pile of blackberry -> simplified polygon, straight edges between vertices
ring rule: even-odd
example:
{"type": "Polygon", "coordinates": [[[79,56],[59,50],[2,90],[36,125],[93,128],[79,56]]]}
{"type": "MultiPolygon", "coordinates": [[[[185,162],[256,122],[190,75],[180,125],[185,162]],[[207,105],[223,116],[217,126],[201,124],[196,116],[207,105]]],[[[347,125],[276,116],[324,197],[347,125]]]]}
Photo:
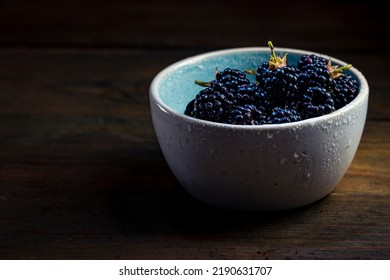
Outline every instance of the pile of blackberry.
{"type": "Polygon", "coordinates": [[[296,66],[287,64],[287,53],[282,57],[276,55],[272,42],[268,42],[271,52],[269,61],[265,62],[256,69],[242,71],[238,69],[227,68],[222,71],[216,71],[215,78],[209,82],[195,81],[198,85],[203,87],[187,105],[184,113],[189,116],[200,119],[221,123],[241,125],[255,125],[288,123],[325,115],[341,108],[350,102],[357,96],[359,89],[357,81],[350,75],[343,72],[353,66],[349,64],[344,66],[332,65],[331,61],[314,54],[302,55],[296,66]],[[251,82],[247,75],[255,75],[255,82],[251,82]]]}

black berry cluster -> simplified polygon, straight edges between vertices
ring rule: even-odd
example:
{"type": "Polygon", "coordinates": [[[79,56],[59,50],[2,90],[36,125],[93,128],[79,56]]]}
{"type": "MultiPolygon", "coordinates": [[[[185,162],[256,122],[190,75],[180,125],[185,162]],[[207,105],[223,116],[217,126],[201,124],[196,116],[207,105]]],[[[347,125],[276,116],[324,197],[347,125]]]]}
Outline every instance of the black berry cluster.
{"type": "Polygon", "coordinates": [[[271,52],[269,61],[263,63],[257,69],[241,71],[237,69],[227,68],[222,71],[216,71],[215,78],[209,82],[195,81],[195,83],[203,87],[194,98],[187,105],[184,113],[189,116],[200,119],[229,124],[249,125],[276,124],[294,122],[327,114],[339,109],[349,103],[357,96],[359,89],[357,81],[350,75],[343,72],[353,65],[340,66],[332,65],[330,60],[313,54],[301,56],[296,66],[287,64],[287,53],[282,57],[275,54],[272,42],[268,42],[271,52]],[[256,82],[251,82],[246,75],[254,75],[256,82]]]}

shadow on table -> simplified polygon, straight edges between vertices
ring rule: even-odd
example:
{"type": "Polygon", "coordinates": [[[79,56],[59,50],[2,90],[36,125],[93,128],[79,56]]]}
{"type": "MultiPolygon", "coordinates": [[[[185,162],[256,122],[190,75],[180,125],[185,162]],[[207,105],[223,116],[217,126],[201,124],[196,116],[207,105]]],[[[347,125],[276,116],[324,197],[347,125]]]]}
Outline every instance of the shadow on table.
{"type": "Polygon", "coordinates": [[[317,203],[291,210],[259,212],[228,210],[210,206],[194,198],[189,194],[177,182],[172,188],[163,190],[135,188],[133,190],[123,189],[118,189],[112,198],[113,208],[116,220],[129,229],[136,230],[139,234],[143,233],[147,236],[153,235],[178,234],[178,233],[190,236],[195,235],[206,235],[211,234],[223,236],[226,231],[239,231],[247,227],[254,228],[268,227],[276,224],[280,227],[291,224],[291,220],[302,218],[317,203]]]}
{"type": "Polygon", "coordinates": [[[196,232],[219,231],[223,232],[225,230],[239,230],[249,226],[268,226],[274,223],[283,224],[285,220],[286,222],[304,213],[313,206],[310,205],[290,210],[276,211],[243,211],[223,209],[211,206],[199,201],[188,194],[184,189],[178,188],[172,195],[172,201],[167,208],[167,212],[171,216],[171,225],[183,231],[196,232]]]}

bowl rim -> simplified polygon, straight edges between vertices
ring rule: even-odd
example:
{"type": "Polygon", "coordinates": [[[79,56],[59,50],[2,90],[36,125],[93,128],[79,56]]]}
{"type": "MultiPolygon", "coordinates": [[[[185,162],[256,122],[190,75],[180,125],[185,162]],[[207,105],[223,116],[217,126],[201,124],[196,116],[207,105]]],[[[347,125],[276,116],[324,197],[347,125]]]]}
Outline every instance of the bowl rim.
{"type": "MultiPolygon", "coordinates": [[[[368,83],[365,77],[358,69],[353,66],[347,70],[352,72],[360,84],[360,89],[358,95],[349,103],[336,111],[320,116],[289,123],[273,124],[250,125],[228,124],[199,119],[186,115],[182,112],[174,110],[163,101],[158,94],[158,86],[162,79],[166,76],[179,68],[207,58],[223,55],[238,53],[259,52],[269,51],[269,47],[241,47],[235,48],[223,49],[201,53],[180,60],[169,65],[160,71],[153,79],[149,88],[150,103],[154,99],[159,109],[171,115],[182,119],[189,123],[196,125],[210,126],[217,128],[233,129],[252,130],[260,130],[264,129],[269,130],[285,129],[306,126],[313,126],[319,123],[328,122],[343,115],[368,99],[369,91],[368,83]]],[[[292,48],[278,47],[275,51],[284,53],[305,54],[314,54],[329,59],[333,62],[340,65],[345,65],[349,64],[344,61],[329,55],[304,49],[296,49],[292,48]]]]}

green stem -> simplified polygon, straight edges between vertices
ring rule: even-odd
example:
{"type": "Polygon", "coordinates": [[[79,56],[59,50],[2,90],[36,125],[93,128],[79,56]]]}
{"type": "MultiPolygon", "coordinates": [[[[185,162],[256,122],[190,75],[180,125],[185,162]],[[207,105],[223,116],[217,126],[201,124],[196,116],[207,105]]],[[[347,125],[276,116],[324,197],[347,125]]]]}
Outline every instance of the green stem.
{"type": "Polygon", "coordinates": [[[276,62],[276,55],[274,49],[274,47],[271,41],[268,41],[268,46],[270,47],[271,51],[271,58],[270,60],[274,62],[276,62]]]}
{"type": "Polygon", "coordinates": [[[257,74],[256,69],[252,69],[252,70],[245,69],[244,72],[248,74],[255,75],[257,74]]]}
{"type": "Polygon", "coordinates": [[[351,68],[352,66],[352,64],[347,64],[349,65],[346,65],[337,69],[337,71],[342,72],[351,68]]]}
{"type": "Polygon", "coordinates": [[[274,49],[273,43],[270,41],[268,41],[268,46],[270,47],[271,53],[269,61],[269,68],[273,70],[275,70],[279,68],[281,68],[287,65],[286,58],[287,54],[283,54],[285,55],[282,57],[277,56],[274,49]]]}
{"type": "Polygon", "coordinates": [[[335,79],[340,76],[345,75],[342,72],[351,68],[352,66],[352,64],[349,64],[341,67],[337,67],[336,69],[336,66],[330,67],[331,78],[334,79],[335,79]]]}
{"type": "Polygon", "coordinates": [[[196,84],[203,87],[208,87],[210,84],[210,82],[206,82],[197,80],[194,81],[195,83],[196,84]]]}

